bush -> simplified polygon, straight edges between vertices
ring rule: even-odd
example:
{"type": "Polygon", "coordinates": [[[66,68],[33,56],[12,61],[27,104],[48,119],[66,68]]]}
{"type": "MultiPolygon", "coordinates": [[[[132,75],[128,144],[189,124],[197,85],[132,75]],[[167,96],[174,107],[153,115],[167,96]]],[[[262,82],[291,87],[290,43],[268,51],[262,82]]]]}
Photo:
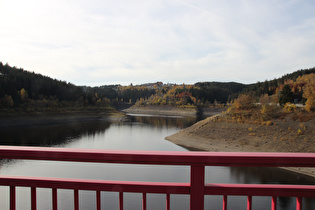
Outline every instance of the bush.
{"type": "Polygon", "coordinates": [[[285,112],[290,113],[294,112],[294,110],[295,112],[297,108],[296,105],[289,102],[285,104],[284,107],[285,112]]]}
{"type": "Polygon", "coordinates": [[[273,125],[273,122],[271,121],[265,121],[267,122],[262,122],[262,125],[266,125],[269,126],[273,125]]]}

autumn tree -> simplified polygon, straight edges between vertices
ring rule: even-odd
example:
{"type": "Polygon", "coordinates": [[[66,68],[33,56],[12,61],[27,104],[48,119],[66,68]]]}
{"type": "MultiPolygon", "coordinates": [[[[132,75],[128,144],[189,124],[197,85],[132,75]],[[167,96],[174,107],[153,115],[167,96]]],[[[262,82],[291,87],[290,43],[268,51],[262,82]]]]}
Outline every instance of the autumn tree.
{"type": "Polygon", "coordinates": [[[28,98],[28,93],[23,87],[20,91],[20,96],[22,101],[26,101],[28,98]]]}
{"type": "Polygon", "coordinates": [[[305,104],[305,109],[308,111],[314,111],[315,109],[315,74],[308,74],[310,75],[305,75],[304,78],[303,78],[306,83],[306,84],[303,88],[303,97],[307,99],[306,103],[305,104]]]}
{"type": "Polygon", "coordinates": [[[269,96],[267,95],[269,94],[264,94],[266,95],[261,96],[259,102],[261,107],[260,111],[262,120],[269,120],[277,116],[278,110],[278,108],[273,98],[269,96]]]}
{"type": "Polygon", "coordinates": [[[249,94],[241,94],[238,98],[234,100],[233,106],[237,109],[241,109],[244,110],[252,108],[254,105],[254,98],[249,94]]]}

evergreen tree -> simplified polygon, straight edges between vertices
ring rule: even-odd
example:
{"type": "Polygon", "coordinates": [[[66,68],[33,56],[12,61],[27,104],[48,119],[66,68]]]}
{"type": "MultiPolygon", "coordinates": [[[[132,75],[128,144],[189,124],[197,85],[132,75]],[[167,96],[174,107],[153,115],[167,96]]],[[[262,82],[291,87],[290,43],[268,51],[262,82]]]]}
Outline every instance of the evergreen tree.
{"type": "Polygon", "coordinates": [[[285,85],[280,93],[279,103],[281,106],[289,102],[292,103],[294,102],[294,96],[291,90],[290,85],[286,84],[288,85],[285,85]]]}

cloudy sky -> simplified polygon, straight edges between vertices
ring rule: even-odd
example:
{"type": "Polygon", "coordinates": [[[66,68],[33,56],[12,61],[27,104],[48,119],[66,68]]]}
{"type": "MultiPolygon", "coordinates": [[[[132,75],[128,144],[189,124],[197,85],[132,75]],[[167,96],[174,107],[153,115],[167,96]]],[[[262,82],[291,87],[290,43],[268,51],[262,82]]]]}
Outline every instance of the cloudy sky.
{"type": "Polygon", "coordinates": [[[22,0],[0,0],[0,61],[38,73],[79,85],[88,85],[95,86],[107,84],[139,84],[158,81],[174,83],[186,83],[190,84],[201,81],[231,81],[249,83],[276,78],[299,69],[315,67],[315,1],[309,0],[181,0],[22,0]]]}

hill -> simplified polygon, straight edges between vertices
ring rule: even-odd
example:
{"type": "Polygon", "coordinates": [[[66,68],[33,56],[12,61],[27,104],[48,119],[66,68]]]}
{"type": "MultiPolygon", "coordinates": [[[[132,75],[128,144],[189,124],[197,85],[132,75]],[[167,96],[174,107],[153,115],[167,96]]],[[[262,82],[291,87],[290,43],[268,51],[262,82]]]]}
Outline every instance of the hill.
{"type": "MultiPolygon", "coordinates": [[[[134,86],[132,84],[128,86],[112,85],[96,87],[80,86],[54,79],[19,68],[9,66],[0,62],[0,110],[5,111],[24,111],[29,112],[44,111],[73,110],[104,110],[125,105],[123,104],[142,106],[155,105],[162,106],[174,106],[183,108],[187,107],[194,108],[202,106],[207,107],[220,104],[225,104],[236,98],[242,93],[253,93],[257,98],[264,94],[272,95],[283,89],[278,87],[289,81],[296,79],[298,76],[310,74],[315,72],[315,68],[300,70],[284,76],[278,79],[248,85],[232,82],[199,82],[193,85],[178,84],[163,84],[162,82],[150,83],[134,86]]],[[[304,102],[302,97],[303,93],[299,92],[298,100],[304,102]]]]}
{"type": "MultiPolygon", "coordinates": [[[[95,94],[93,89],[88,87],[80,87],[73,84],[58,80],[19,68],[9,66],[8,64],[3,65],[0,61],[0,109],[4,111],[12,110],[29,112],[44,111],[58,111],[66,109],[69,110],[92,109],[100,108],[105,109],[109,108],[110,104],[107,100],[103,100],[96,95],[95,94]]],[[[105,94],[110,96],[110,92],[105,94]]]]}
{"type": "Polygon", "coordinates": [[[294,81],[299,77],[304,75],[313,74],[315,73],[315,67],[311,68],[298,70],[292,73],[286,74],[279,78],[267,81],[267,80],[263,82],[259,82],[252,84],[248,85],[248,87],[244,89],[243,93],[253,92],[255,95],[255,96],[259,97],[264,94],[266,94],[270,95],[275,94],[276,91],[278,87],[284,84],[288,81],[294,81]]]}

